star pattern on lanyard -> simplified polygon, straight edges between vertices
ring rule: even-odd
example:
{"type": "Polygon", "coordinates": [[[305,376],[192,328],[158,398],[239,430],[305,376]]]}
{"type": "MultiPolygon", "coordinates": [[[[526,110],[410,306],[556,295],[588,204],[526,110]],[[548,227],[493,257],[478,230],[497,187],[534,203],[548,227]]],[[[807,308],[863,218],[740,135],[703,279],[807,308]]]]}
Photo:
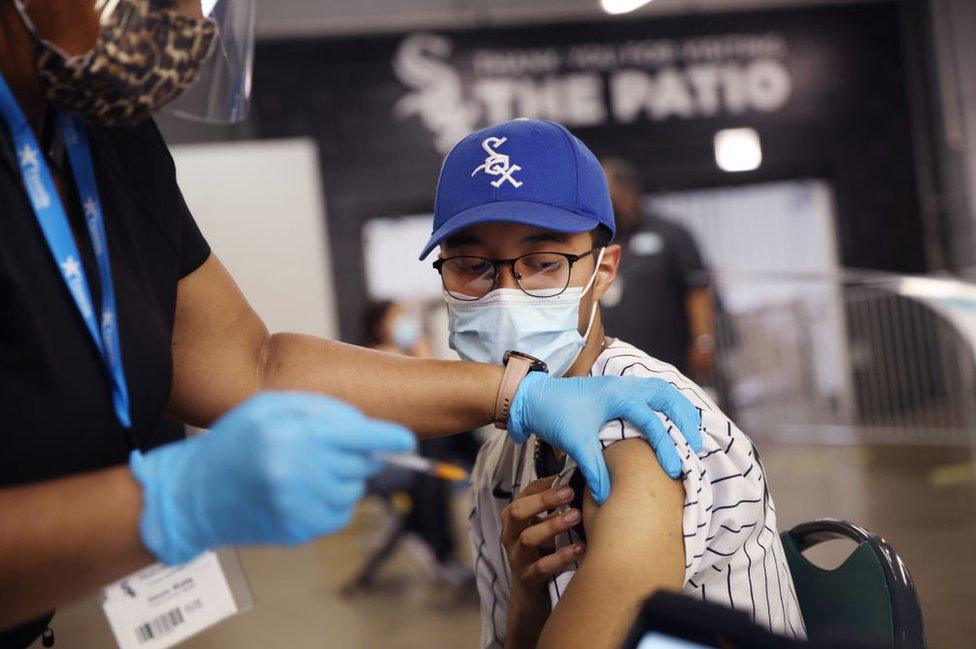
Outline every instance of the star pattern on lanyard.
{"type": "Polygon", "coordinates": [[[79,262],[75,259],[73,255],[69,255],[64,261],[59,264],[67,280],[80,279],[81,275],[81,270],[79,262]]]}
{"type": "Polygon", "coordinates": [[[98,205],[93,198],[89,197],[84,204],[84,212],[87,217],[93,217],[97,215],[99,211],[98,209],[98,205]]]}
{"type": "Polygon", "coordinates": [[[39,166],[39,151],[26,142],[18,153],[18,155],[21,167],[35,167],[39,166]]]}

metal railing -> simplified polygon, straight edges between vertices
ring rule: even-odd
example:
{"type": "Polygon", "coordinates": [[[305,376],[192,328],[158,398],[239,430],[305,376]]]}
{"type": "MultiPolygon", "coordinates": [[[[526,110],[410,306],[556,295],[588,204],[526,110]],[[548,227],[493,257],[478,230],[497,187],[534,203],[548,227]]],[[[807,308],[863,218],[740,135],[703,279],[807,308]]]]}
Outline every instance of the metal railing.
{"type": "Polygon", "coordinates": [[[735,297],[717,320],[717,380],[727,408],[742,428],[757,438],[772,437],[782,441],[820,443],[883,443],[952,445],[971,444],[976,432],[976,286],[953,279],[908,277],[878,273],[846,272],[837,276],[796,275],[787,277],[754,273],[717,272],[716,284],[735,297]]]}

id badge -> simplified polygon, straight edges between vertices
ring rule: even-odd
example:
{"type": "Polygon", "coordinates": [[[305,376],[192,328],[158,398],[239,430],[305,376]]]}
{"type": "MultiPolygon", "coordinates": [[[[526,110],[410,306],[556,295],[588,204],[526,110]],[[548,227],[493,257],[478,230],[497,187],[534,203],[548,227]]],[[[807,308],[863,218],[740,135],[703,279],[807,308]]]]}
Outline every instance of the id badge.
{"type": "Polygon", "coordinates": [[[138,571],[104,588],[102,606],[120,649],[167,649],[231,616],[250,608],[254,602],[235,550],[224,548],[206,552],[187,564],[171,567],[158,563],[138,571]]]}

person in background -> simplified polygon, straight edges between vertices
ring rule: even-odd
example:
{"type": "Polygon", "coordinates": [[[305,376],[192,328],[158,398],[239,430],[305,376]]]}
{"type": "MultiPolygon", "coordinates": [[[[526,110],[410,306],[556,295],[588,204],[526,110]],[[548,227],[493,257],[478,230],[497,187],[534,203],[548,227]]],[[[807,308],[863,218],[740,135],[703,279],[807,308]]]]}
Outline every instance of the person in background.
{"type": "Polygon", "coordinates": [[[405,355],[418,358],[426,358],[431,356],[430,344],[425,334],[421,318],[396,301],[383,300],[368,305],[363,321],[363,330],[366,337],[365,346],[385,352],[405,355]]]}
{"type": "Polygon", "coordinates": [[[707,270],[692,235],[681,225],[646,212],[642,205],[644,193],[640,172],[630,163],[620,158],[606,158],[602,163],[609,185],[612,204],[618,227],[623,261],[615,284],[601,302],[606,330],[661,360],[671,364],[697,381],[707,384],[714,382],[715,362],[715,327],[716,301],[707,270]]]}

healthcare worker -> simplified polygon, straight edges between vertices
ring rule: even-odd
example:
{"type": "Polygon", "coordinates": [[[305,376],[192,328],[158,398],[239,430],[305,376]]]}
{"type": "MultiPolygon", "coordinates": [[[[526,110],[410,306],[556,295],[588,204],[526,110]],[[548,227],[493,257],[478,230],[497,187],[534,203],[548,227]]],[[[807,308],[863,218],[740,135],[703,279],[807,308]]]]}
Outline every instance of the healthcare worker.
{"type": "Polygon", "coordinates": [[[469,430],[493,421],[521,441],[531,432],[570,453],[583,468],[599,501],[611,488],[596,434],[603,422],[622,416],[643,429],[668,468],[680,464],[655,410],[667,415],[698,445],[699,413],[666,382],[613,377],[554,379],[530,358],[515,353],[506,366],[411,359],[297,334],[270,334],[198,231],[177,186],[172,158],[149,115],[184,92],[177,110],[211,119],[240,119],[247,104],[254,0],[61,0],[0,0],[0,538],[0,647],[27,645],[44,630],[51,609],[154,562],[181,564],[209,549],[225,545],[302,543],[344,527],[378,462],[373,454],[410,451],[415,435],[429,437],[469,430]],[[182,441],[158,432],[164,413],[212,432],[182,441]]]}

